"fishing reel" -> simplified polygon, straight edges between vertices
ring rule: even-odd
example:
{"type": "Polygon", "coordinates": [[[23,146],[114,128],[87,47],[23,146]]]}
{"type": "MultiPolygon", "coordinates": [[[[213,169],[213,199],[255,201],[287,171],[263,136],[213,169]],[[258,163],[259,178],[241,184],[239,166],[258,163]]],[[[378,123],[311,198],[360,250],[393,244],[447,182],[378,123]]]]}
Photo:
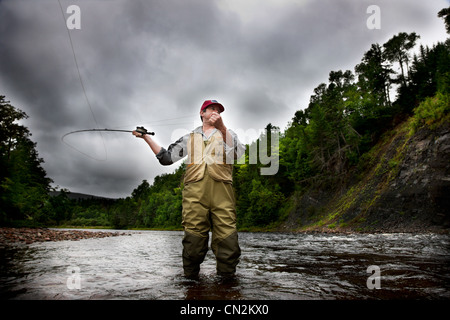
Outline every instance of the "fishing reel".
{"type": "Polygon", "coordinates": [[[153,132],[148,132],[147,129],[142,126],[141,127],[137,127],[136,130],[136,132],[141,133],[143,135],[155,135],[155,133],[153,132]]]}

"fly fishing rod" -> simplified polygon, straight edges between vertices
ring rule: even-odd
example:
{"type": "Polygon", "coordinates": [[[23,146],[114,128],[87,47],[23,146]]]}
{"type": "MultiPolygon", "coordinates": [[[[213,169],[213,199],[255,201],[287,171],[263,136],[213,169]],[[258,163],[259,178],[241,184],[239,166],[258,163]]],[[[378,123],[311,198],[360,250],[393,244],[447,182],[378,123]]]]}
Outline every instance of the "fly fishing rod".
{"type": "MultiPolygon", "coordinates": [[[[103,129],[90,129],[78,130],[70,132],[66,134],[61,138],[62,140],[68,135],[76,133],[87,132],[125,132],[130,133],[134,132],[130,130],[110,129],[105,128],[103,129]]],[[[141,126],[142,127],[137,127],[135,131],[142,134],[143,135],[156,135],[154,134],[156,133],[147,131],[147,129],[141,126]]]]}
{"type": "MultiPolygon", "coordinates": [[[[65,144],[71,148],[84,155],[90,158],[96,160],[100,160],[82,151],[70,144],[64,141],[65,137],[72,134],[86,132],[125,132],[130,133],[134,132],[130,130],[110,129],[105,128],[103,129],[90,129],[78,130],[67,133],[61,137],[61,141],[65,144]]],[[[140,133],[143,135],[156,135],[154,134],[156,133],[147,131],[148,130],[143,127],[136,127],[136,132],[140,133]]],[[[104,143],[103,144],[104,148],[106,155],[106,147],[104,143]]],[[[102,160],[106,160],[106,158],[104,159],[100,159],[102,160]]]]}

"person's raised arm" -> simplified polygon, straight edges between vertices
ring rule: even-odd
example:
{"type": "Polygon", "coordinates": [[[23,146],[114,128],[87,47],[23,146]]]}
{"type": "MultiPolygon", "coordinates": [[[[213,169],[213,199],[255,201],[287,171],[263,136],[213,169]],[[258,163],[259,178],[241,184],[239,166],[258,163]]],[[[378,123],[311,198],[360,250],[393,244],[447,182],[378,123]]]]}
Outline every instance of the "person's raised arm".
{"type": "Polygon", "coordinates": [[[156,156],[156,157],[162,165],[170,165],[176,162],[186,156],[186,142],[189,134],[185,135],[175,142],[170,145],[167,150],[158,144],[148,135],[143,135],[137,131],[133,131],[133,135],[144,140],[150,147],[156,156]]]}
{"type": "Polygon", "coordinates": [[[131,133],[137,137],[142,138],[150,147],[155,154],[156,155],[161,151],[161,147],[152,139],[150,135],[146,135],[138,132],[135,130],[131,133]]]}

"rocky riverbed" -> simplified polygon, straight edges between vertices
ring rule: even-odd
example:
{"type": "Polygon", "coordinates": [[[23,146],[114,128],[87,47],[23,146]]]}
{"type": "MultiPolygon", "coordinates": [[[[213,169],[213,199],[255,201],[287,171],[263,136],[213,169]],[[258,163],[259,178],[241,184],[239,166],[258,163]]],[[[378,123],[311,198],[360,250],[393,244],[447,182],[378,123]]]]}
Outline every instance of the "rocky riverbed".
{"type": "Polygon", "coordinates": [[[0,228],[0,243],[4,243],[19,242],[29,244],[36,242],[55,241],[59,241],[70,240],[74,241],[91,238],[100,238],[118,236],[129,235],[129,233],[113,231],[99,231],[73,230],[75,229],[67,230],[63,230],[43,228],[0,228]]]}

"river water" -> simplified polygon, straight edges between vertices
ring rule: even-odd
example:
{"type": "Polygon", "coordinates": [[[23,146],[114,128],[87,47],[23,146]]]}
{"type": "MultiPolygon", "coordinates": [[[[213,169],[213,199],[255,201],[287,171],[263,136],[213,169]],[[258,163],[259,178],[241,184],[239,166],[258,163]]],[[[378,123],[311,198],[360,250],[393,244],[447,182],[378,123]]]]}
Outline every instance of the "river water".
{"type": "Polygon", "coordinates": [[[22,299],[65,300],[70,299],[93,300],[101,299],[212,300],[281,300],[400,299],[450,299],[450,239],[448,235],[426,234],[353,234],[349,235],[331,234],[239,233],[242,256],[235,279],[224,281],[215,275],[215,257],[210,250],[202,266],[200,277],[197,281],[185,279],[182,274],[181,245],[183,232],[161,231],[130,231],[128,235],[98,239],[7,245],[0,245],[0,299],[22,299]]]}

